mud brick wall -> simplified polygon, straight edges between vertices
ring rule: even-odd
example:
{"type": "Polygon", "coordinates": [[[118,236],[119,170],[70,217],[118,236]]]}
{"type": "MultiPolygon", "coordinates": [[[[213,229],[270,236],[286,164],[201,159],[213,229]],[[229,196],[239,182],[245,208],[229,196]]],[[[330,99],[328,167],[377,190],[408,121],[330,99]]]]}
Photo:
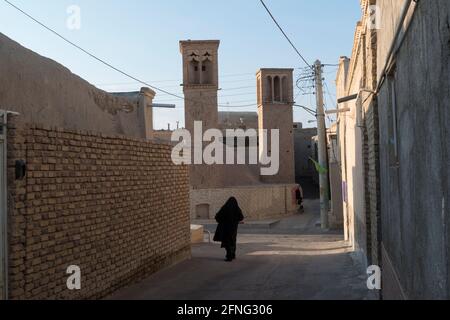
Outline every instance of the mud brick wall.
{"type": "Polygon", "coordinates": [[[64,130],[20,123],[18,117],[9,117],[8,136],[9,295],[10,299],[79,299],[102,298],[120,288],[142,279],[160,269],[190,256],[189,198],[188,172],[186,166],[174,166],[171,160],[171,147],[166,144],[159,144],[117,136],[64,130]],[[69,276],[66,272],[70,264],[81,267],[81,290],[69,291],[66,282],[69,276]],[[17,180],[15,174],[15,160],[26,160],[28,172],[23,180],[17,180]]]}

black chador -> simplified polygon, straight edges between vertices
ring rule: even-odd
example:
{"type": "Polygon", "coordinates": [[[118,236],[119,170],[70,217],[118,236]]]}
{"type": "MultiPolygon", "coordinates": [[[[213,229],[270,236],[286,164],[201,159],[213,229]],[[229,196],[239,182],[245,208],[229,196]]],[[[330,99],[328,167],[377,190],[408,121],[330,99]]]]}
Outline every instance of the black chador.
{"type": "Polygon", "coordinates": [[[231,197],[220,210],[217,214],[215,218],[218,223],[218,226],[214,237],[214,241],[223,243],[221,247],[226,249],[226,261],[233,261],[236,257],[236,246],[238,227],[239,223],[243,221],[244,217],[242,212],[235,197],[231,197]]]}

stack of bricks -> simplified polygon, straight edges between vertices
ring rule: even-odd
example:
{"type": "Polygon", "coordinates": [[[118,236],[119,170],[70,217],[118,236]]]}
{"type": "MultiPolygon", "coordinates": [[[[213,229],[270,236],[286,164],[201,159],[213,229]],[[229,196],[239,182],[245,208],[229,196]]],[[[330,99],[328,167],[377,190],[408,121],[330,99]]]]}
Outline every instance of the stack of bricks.
{"type": "Polygon", "coordinates": [[[19,117],[10,117],[8,127],[8,173],[9,299],[93,299],[105,297],[120,288],[138,281],[167,266],[190,257],[189,180],[187,166],[175,166],[171,159],[171,146],[123,137],[45,127],[19,123],[19,117]],[[68,278],[67,269],[71,264],[81,268],[81,290],[69,290],[66,283],[68,278]],[[26,160],[28,172],[23,180],[17,180],[15,174],[15,164],[17,160],[26,160]]]}

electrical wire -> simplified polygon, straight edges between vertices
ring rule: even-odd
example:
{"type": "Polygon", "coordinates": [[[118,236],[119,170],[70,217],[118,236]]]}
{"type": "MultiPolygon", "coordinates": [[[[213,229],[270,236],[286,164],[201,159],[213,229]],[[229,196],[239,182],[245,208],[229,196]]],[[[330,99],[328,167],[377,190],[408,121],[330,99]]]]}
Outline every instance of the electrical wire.
{"type": "MultiPolygon", "coordinates": [[[[119,68],[114,66],[103,59],[99,58],[94,54],[68,39],[56,31],[46,25],[22,9],[7,0],[3,1],[42,27],[55,35],[72,46],[77,49],[99,62],[117,72],[127,77],[152,89],[163,93],[167,95],[172,96],[178,99],[186,101],[185,97],[182,96],[152,85],[147,82],[140,79],[119,68]]],[[[230,106],[219,106],[217,107],[232,107],[230,106]]],[[[243,106],[234,106],[237,107],[245,107],[243,106]]],[[[200,102],[198,101],[191,100],[195,102],[200,102]]]]}
{"type": "Polygon", "coordinates": [[[297,48],[293,43],[286,33],[280,25],[263,0],[260,0],[261,3],[276,25],[279,29],[290,44],[295,51],[303,61],[308,67],[314,70],[313,66],[308,63],[307,61],[297,48]]]}
{"type": "MultiPolygon", "coordinates": [[[[335,101],[331,95],[331,90],[330,92],[326,79],[324,82],[327,94],[330,99],[330,103],[333,103],[331,102],[335,101]]],[[[328,120],[332,123],[334,122],[328,114],[327,116],[328,120]]],[[[326,108],[328,111],[327,107],[326,108]]]]}
{"type": "Polygon", "coordinates": [[[3,0],[8,4],[44,28],[63,40],[72,46],[86,54],[99,62],[121,74],[135,81],[145,85],[153,89],[175,97],[181,99],[185,99],[178,95],[172,93],[163,89],[159,88],[139,79],[120,69],[100,58],[73,42],[54,30],[38,20],[26,12],[9,1],[7,0],[3,0]]]}
{"type": "Polygon", "coordinates": [[[315,117],[317,116],[316,112],[313,110],[307,107],[300,105],[295,105],[293,106],[301,108],[303,109],[310,114],[315,117]]]}

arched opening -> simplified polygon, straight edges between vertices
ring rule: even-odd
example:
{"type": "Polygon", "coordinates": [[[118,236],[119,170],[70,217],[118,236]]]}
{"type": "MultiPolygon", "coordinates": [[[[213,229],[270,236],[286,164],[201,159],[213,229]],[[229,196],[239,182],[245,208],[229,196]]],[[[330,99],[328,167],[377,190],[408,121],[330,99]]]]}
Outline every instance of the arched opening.
{"type": "Polygon", "coordinates": [[[202,71],[201,69],[202,77],[202,84],[213,84],[213,66],[212,62],[208,59],[206,59],[202,64],[202,71]]]}
{"type": "Polygon", "coordinates": [[[200,78],[199,63],[197,60],[193,59],[192,59],[189,64],[189,68],[188,72],[189,78],[189,84],[200,84],[200,78]]]}
{"type": "Polygon", "coordinates": [[[285,75],[282,79],[282,102],[288,103],[292,101],[290,101],[289,92],[288,80],[286,76],[285,75]]]}
{"type": "Polygon", "coordinates": [[[261,79],[259,76],[257,79],[257,104],[260,105],[262,104],[261,87],[261,79]]]}
{"type": "Polygon", "coordinates": [[[273,80],[271,76],[267,76],[266,80],[266,84],[265,89],[266,87],[265,96],[265,102],[272,102],[273,100],[273,80]]]}
{"type": "Polygon", "coordinates": [[[277,102],[281,102],[281,83],[279,75],[274,78],[274,101],[277,102]]]}

